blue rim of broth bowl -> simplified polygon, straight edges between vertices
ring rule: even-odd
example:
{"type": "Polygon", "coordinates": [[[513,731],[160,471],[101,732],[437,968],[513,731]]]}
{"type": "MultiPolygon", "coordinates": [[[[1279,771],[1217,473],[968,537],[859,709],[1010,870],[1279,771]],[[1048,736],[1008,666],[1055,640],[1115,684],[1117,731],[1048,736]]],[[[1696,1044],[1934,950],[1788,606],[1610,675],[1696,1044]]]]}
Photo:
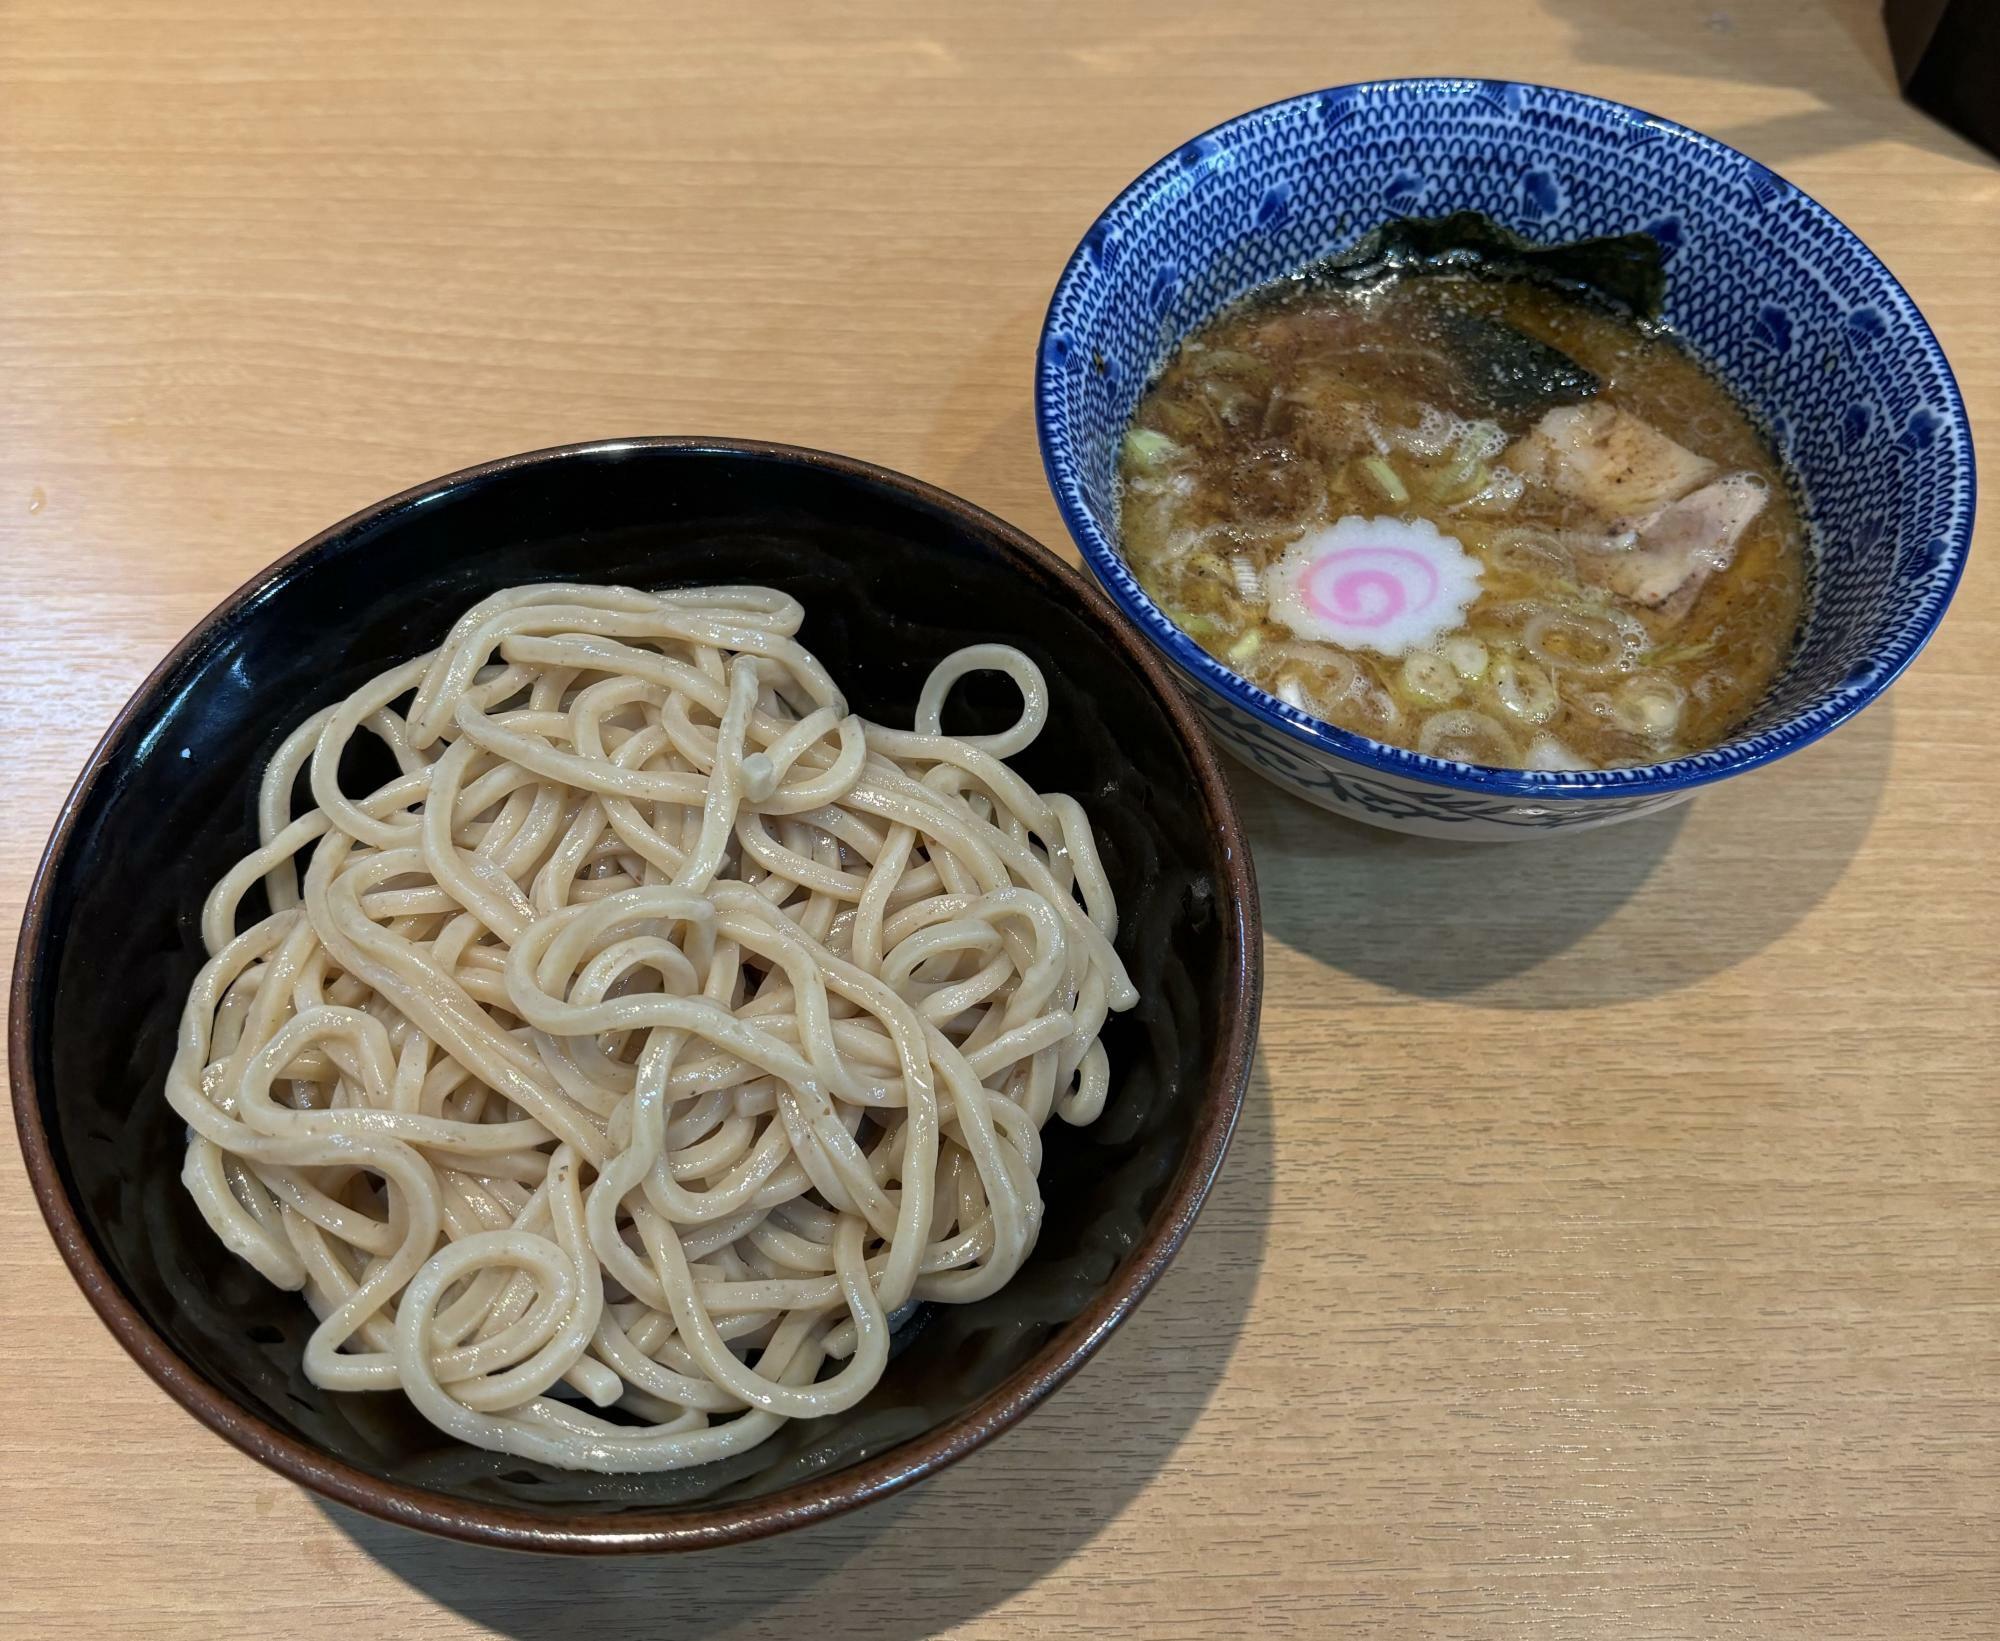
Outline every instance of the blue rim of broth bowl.
{"type": "Polygon", "coordinates": [[[1894,315],[1935,370],[1945,392],[1947,433],[1961,449],[1967,496],[1943,536],[1954,563],[1948,579],[1932,590],[1933,606],[1869,664],[1868,675],[1748,741],[1728,741],[1667,762],[1589,771],[1515,770],[1440,759],[1370,739],[1297,710],[1236,674],[1190,639],[1143,591],[1085,502],[1076,459],[1055,414],[1064,367],[1050,346],[1056,314],[1086,272],[1090,247],[1133,202],[1172,182],[1186,149],[1328,97],[1400,96],[1403,100],[1488,94],[1516,89],[1595,113],[1638,122],[1748,167],[1760,162],[1704,133],[1610,99],[1536,83],[1430,77],[1378,80],[1308,92],[1242,113],[1179,145],[1140,174],[1094,220],[1066,264],[1050,300],[1038,344],[1036,387],[1037,434],[1047,479],[1068,529],[1099,583],[1185,674],[1292,739],[1368,769],[1432,785],[1548,799],[1626,797],[1688,789],[1761,766],[1817,740],[1862,710],[1906,669],[1937,628],[1961,577],[1972,531],[1976,485],[1969,429],[1961,393],[1942,349],[1913,299],[1858,235],[1811,196],[1789,184],[1799,206],[1830,229],[1836,241],[1880,268],[1894,315]]]}

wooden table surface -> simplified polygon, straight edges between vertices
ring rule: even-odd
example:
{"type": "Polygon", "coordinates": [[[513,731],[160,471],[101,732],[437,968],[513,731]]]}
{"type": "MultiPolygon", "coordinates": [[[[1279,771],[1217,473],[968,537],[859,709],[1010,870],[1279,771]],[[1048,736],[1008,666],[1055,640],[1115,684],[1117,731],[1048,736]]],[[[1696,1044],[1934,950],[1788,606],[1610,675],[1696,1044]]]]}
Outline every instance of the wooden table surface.
{"type": "MultiPolygon", "coordinates": [[[[1030,1636],[1990,1636],[2000,1632],[2000,1063],[1994,691],[2000,680],[2000,543],[1990,521],[1945,630],[1887,701],[1783,766],[1624,829],[1494,850],[1373,835],[1246,785],[1269,936],[1263,1047],[1234,1153],[1197,1231],[1157,1293],[1078,1380],[984,1454],[894,1500],[784,1541],[691,1559],[570,1565],[443,1545],[321,1505],[201,1430],[131,1365],[86,1308],[45,1236],[12,1145],[0,1149],[0,1631],[11,1636],[1030,1636]]],[[[2000,425],[2000,166],[1897,101],[1873,0],[1395,0],[1395,4],[766,5],[6,0],[0,18],[0,900],[9,935],[52,813],[97,734],[158,655],[239,579],[327,523],[387,492],[479,459],[558,441],[650,431],[758,435],[853,451],[951,487],[1069,551],[1039,470],[1029,396],[1034,337],[1053,276],[1094,211],[1159,152],[1239,109],[1314,86],[1408,71],[1540,78],[1636,102],[1736,143],[1815,194],[1881,252],[1936,325],[1980,426],[2000,425]]]]}

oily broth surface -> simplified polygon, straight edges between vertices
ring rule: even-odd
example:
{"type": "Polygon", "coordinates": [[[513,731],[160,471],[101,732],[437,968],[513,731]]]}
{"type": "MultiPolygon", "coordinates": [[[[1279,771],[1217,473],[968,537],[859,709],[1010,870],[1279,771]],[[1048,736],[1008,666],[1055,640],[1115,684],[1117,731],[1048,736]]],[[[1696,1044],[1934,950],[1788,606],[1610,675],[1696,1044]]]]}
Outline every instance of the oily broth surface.
{"type": "MultiPolygon", "coordinates": [[[[1645,644],[1628,667],[1606,678],[1538,660],[1558,698],[1554,713],[1533,724],[1506,710],[1491,674],[1464,683],[1449,707],[1474,709],[1503,725],[1504,745],[1485,738],[1443,753],[1492,764],[1526,765],[1528,743],[1546,733],[1592,768],[1651,762],[1716,744],[1748,714],[1790,655],[1807,586],[1803,529],[1777,461],[1756,428],[1720,385],[1676,343],[1581,298],[1529,281],[1432,274],[1397,278],[1366,289],[1287,284],[1242,300],[1190,339],[1140,401],[1131,426],[1170,438],[1174,453],[1165,464],[1140,461],[1130,438],[1121,459],[1122,534],[1128,559],[1145,589],[1211,653],[1269,692],[1305,700],[1307,711],[1361,734],[1414,750],[1423,721],[1445,704],[1410,693],[1401,659],[1294,637],[1239,585],[1238,563],[1261,572],[1307,530],[1349,515],[1428,520],[1483,563],[1480,592],[1460,632],[1481,639],[1496,659],[1517,653],[1515,611],[1534,601],[1588,615],[1610,610],[1645,627],[1645,644]],[[1530,482],[1508,503],[1473,490],[1505,456],[1470,465],[1456,446],[1431,454],[1402,443],[1439,401],[1437,318],[1453,309],[1493,316],[1556,347],[1601,378],[1599,399],[1640,417],[1727,472],[1757,474],[1769,494],[1727,568],[1710,576],[1684,615],[1628,607],[1578,578],[1565,534],[1605,535],[1605,519],[1547,485],[1530,482]],[[1679,718],[1667,732],[1634,719],[1633,690],[1680,699],[1679,718]],[[1367,464],[1387,460],[1407,499],[1395,499],[1367,464]]],[[[1531,414],[1506,426],[1510,438],[1534,420],[1531,414]]]]}

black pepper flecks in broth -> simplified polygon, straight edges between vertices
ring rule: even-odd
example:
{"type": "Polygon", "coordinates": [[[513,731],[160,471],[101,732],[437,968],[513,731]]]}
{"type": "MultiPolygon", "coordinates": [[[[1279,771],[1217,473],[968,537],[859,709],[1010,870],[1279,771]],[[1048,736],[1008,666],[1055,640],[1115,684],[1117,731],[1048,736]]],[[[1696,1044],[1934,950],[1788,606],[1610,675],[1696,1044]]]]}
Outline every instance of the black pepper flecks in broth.
{"type": "Polygon", "coordinates": [[[1131,566],[1151,596],[1208,651],[1266,690],[1315,716],[1384,742],[1468,762],[1515,767],[1598,768],[1658,761],[1715,744],[1744,718],[1789,656],[1807,580],[1803,529],[1773,453],[1726,391],[1671,338],[1597,302],[1529,279],[1429,272],[1390,275],[1367,285],[1291,280],[1240,301],[1187,341],[1140,402],[1121,450],[1122,535],[1131,566]]]}

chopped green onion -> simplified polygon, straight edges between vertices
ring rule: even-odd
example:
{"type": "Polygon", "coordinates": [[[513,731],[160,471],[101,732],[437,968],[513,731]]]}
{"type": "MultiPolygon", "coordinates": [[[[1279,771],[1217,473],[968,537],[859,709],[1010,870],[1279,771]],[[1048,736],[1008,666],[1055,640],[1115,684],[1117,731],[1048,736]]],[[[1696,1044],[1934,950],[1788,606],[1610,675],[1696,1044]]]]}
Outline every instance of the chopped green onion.
{"type": "Polygon", "coordinates": [[[1532,740],[1527,751],[1526,768],[1552,771],[1579,771],[1594,768],[1591,763],[1573,752],[1551,733],[1544,731],[1532,740]]]}
{"type": "Polygon", "coordinates": [[[1469,499],[1485,489],[1491,478],[1491,470],[1484,458],[1486,449],[1483,439],[1469,432],[1459,440],[1451,462],[1424,486],[1432,499],[1443,504],[1455,504],[1469,499]]]}
{"type": "Polygon", "coordinates": [[[1641,678],[1628,683],[1622,691],[1614,711],[1617,720],[1631,732],[1653,737],[1665,736],[1677,728],[1682,714],[1684,697],[1678,685],[1671,680],[1641,678]]]}
{"type": "Polygon", "coordinates": [[[1390,502],[1399,505],[1409,502],[1410,495],[1407,487],[1396,471],[1387,460],[1379,456],[1371,456],[1363,460],[1360,465],[1363,471],[1390,502]]]}
{"type": "Polygon", "coordinates": [[[1497,422],[1482,419],[1466,423],[1461,438],[1460,450],[1470,452],[1476,459],[1488,459],[1498,456],[1506,447],[1509,442],[1506,432],[1497,422]]]}
{"type": "Polygon", "coordinates": [[[1525,482],[1520,475],[1513,473],[1503,466],[1493,467],[1487,482],[1459,505],[1482,511],[1505,511],[1518,502],[1525,488],[1525,482]]]}
{"type": "Polygon", "coordinates": [[[1163,604],[1162,609],[1175,624],[1197,640],[1220,638],[1224,630],[1220,623],[1211,616],[1163,604]]]}
{"type": "Polygon", "coordinates": [[[1253,628],[1238,639],[1228,650],[1226,658],[1231,664],[1239,666],[1253,658],[1261,648],[1262,640],[1261,632],[1253,628]]]}
{"type": "Polygon", "coordinates": [[[1401,681],[1406,692],[1425,706],[1440,706],[1448,704],[1460,695],[1460,679],[1452,664],[1442,655],[1428,651],[1416,651],[1406,658],[1401,669],[1401,681]]]}
{"type": "Polygon", "coordinates": [[[1460,677],[1469,682],[1475,682],[1485,674],[1489,663],[1489,654],[1485,645],[1478,639],[1466,634],[1448,639],[1443,646],[1443,654],[1460,677]]]}
{"type": "Polygon", "coordinates": [[[1469,469],[1461,471],[1457,462],[1438,477],[1428,488],[1432,499],[1442,505],[1457,505],[1476,496],[1486,488],[1491,478],[1491,470],[1485,462],[1477,462],[1469,469]]]}
{"type": "Polygon", "coordinates": [[[1532,663],[1505,658],[1494,665],[1492,676],[1492,685],[1499,704],[1511,717],[1530,724],[1541,724],[1553,717],[1559,704],[1555,687],[1546,673],[1532,663]]]}
{"type": "Polygon", "coordinates": [[[1131,464],[1143,470],[1152,471],[1168,465],[1181,454],[1181,447],[1165,434],[1145,428],[1132,428],[1126,434],[1124,440],[1124,453],[1131,464]]]}

